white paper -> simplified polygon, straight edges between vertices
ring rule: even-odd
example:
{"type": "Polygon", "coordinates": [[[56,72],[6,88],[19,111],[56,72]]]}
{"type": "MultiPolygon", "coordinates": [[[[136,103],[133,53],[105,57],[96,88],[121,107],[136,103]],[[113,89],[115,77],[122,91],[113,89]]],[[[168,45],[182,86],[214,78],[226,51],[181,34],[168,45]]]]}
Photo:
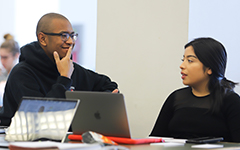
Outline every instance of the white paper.
{"type": "Polygon", "coordinates": [[[149,145],[154,146],[156,145],[157,146],[172,147],[183,146],[186,144],[182,143],[174,143],[168,142],[164,142],[162,143],[152,143],[149,145]]]}
{"type": "Polygon", "coordinates": [[[190,147],[195,148],[206,148],[204,149],[209,148],[222,148],[223,146],[224,145],[216,144],[199,144],[197,145],[193,145],[190,147]]]}
{"type": "Polygon", "coordinates": [[[160,137],[152,136],[147,137],[150,138],[162,138],[163,141],[169,143],[169,142],[172,143],[186,143],[186,139],[178,139],[167,137],[160,137]]]}
{"type": "Polygon", "coordinates": [[[44,141],[42,142],[12,142],[8,145],[10,145],[26,148],[42,148],[55,147],[61,149],[59,150],[74,149],[81,149],[81,148],[85,149],[89,148],[90,149],[97,149],[101,148],[101,145],[97,144],[92,144],[76,143],[78,144],[72,143],[63,143],[48,141],[44,141]]]}
{"type": "Polygon", "coordinates": [[[177,139],[165,137],[160,137],[162,138],[164,142],[158,143],[153,143],[149,144],[153,146],[155,145],[158,145],[166,147],[171,147],[184,146],[186,142],[186,139],[177,139]]]}
{"type": "Polygon", "coordinates": [[[167,139],[163,141],[167,142],[165,143],[186,143],[186,139],[167,139]]]}

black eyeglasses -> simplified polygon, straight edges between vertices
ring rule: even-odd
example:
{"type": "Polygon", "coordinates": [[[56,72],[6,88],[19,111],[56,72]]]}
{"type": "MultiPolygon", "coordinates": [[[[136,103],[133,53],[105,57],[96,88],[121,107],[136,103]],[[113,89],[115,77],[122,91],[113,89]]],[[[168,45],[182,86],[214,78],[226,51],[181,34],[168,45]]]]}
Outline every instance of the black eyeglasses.
{"type": "Polygon", "coordinates": [[[68,40],[69,38],[70,36],[74,42],[77,40],[78,34],[76,33],[70,33],[72,34],[66,33],[50,33],[42,32],[47,35],[57,36],[61,36],[62,41],[64,41],[64,42],[68,40]]]}

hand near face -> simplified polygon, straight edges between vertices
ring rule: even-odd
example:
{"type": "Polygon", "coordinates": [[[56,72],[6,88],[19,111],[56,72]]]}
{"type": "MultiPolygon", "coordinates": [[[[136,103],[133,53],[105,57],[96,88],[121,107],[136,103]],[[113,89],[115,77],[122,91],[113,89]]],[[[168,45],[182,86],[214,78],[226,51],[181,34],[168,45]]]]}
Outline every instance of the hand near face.
{"type": "Polygon", "coordinates": [[[66,77],[71,78],[71,76],[73,72],[74,69],[72,60],[71,59],[72,45],[67,52],[66,56],[64,57],[60,60],[58,53],[55,50],[53,54],[54,54],[54,57],[57,68],[61,76],[65,76],[66,77]]]}
{"type": "Polygon", "coordinates": [[[120,90],[116,89],[111,92],[113,93],[118,93],[119,91],[120,90]]]}

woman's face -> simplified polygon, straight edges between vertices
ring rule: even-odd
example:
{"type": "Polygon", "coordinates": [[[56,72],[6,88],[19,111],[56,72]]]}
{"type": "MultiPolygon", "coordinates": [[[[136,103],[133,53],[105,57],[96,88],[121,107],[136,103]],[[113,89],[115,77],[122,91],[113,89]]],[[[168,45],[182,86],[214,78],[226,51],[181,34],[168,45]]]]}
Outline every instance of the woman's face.
{"type": "Polygon", "coordinates": [[[9,51],[8,49],[4,48],[0,48],[0,56],[2,65],[7,71],[9,73],[14,65],[15,65],[15,62],[18,56],[12,56],[14,55],[10,52],[9,51]]]}
{"type": "Polygon", "coordinates": [[[212,73],[211,69],[207,68],[204,70],[203,68],[204,66],[197,57],[194,52],[194,50],[192,46],[190,46],[185,49],[184,57],[183,55],[183,61],[181,65],[180,66],[183,83],[185,85],[187,85],[194,88],[206,88],[208,87],[209,77],[210,79],[209,75],[212,73]]]}

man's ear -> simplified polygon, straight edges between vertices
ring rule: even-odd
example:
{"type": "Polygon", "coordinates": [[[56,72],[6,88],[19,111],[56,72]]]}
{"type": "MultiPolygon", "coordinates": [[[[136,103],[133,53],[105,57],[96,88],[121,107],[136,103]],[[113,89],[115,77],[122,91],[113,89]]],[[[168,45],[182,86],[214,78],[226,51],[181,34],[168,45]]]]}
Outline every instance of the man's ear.
{"type": "Polygon", "coordinates": [[[41,45],[45,47],[47,45],[46,38],[47,38],[45,34],[41,32],[39,32],[38,35],[38,40],[41,45]]]}

